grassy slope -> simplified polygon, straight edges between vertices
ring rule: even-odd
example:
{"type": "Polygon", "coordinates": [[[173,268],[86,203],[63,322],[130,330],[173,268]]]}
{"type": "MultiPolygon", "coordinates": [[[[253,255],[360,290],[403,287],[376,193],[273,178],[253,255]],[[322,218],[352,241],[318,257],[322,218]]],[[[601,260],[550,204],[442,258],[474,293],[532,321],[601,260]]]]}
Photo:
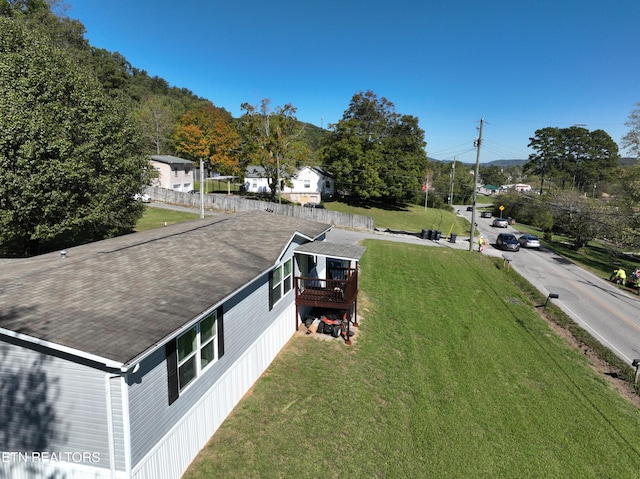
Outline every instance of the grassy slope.
{"type": "Polygon", "coordinates": [[[410,205],[403,209],[387,209],[372,207],[356,207],[340,202],[325,202],[324,205],[329,209],[345,213],[366,215],[374,218],[374,227],[419,232],[423,229],[439,230],[446,235],[453,226],[453,232],[460,235],[469,234],[469,222],[464,218],[445,210],[429,208],[425,209],[424,206],[410,205]]]}
{"type": "Polygon", "coordinates": [[[589,368],[584,357],[565,346],[536,315],[530,303],[509,278],[513,273],[498,269],[491,259],[462,251],[369,241],[362,262],[362,331],[351,348],[338,341],[321,342],[305,336],[295,336],[250,393],[236,408],[186,475],[187,479],[217,477],[269,478],[366,477],[404,478],[425,477],[636,477],[640,451],[640,413],[621,398],[589,368]]]}

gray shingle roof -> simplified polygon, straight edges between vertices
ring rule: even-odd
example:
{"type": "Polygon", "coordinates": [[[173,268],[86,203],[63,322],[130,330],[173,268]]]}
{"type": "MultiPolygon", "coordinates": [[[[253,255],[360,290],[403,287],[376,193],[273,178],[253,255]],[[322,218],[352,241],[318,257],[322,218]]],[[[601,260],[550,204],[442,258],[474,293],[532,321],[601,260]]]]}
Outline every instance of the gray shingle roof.
{"type": "Polygon", "coordinates": [[[366,249],[365,247],[357,245],[323,242],[318,242],[316,243],[306,243],[297,247],[295,251],[299,253],[310,254],[317,254],[325,256],[329,256],[334,258],[343,259],[355,260],[359,261],[366,249]]]}
{"type": "Polygon", "coordinates": [[[184,159],[170,155],[152,155],[151,158],[156,161],[167,164],[172,165],[170,164],[191,165],[195,163],[190,160],[184,159]]]}
{"type": "Polygon", "coordinates": [[[257,211],[199,220],[119,237],[67,249],[67,256],[64,260],[58,252],[5,264],[0,269],[0,328],[118,362],[125,363],[146,351],[207,309],[230,295],[272,267],[296,233],[314,239],[328,231],[330,225],[257,211]]]}

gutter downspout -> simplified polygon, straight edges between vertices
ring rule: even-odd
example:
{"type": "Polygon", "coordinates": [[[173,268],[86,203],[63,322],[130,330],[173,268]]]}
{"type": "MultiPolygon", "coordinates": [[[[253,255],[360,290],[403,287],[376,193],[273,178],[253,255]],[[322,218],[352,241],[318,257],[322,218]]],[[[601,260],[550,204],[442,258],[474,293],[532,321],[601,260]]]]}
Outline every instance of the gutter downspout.
{"type": "Polygon", "coordinates": [[[108,434],[109,458],[111,477],[112,479],[116,479],[115,442],[114,425],[112,408],[113,408],[111,396],[111,389],[110,380],[114,378],[119,378],[121,375],[114,375],[107,373],[105,375],[105,387],[107,420],[108,434]]]}

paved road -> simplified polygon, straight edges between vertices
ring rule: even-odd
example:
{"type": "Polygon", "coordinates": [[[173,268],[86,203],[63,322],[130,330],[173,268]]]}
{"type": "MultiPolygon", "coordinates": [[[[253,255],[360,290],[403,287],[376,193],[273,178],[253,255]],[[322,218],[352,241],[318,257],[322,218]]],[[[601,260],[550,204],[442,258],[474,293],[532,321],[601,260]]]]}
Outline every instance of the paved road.
{"type": "MultiPolygon", "coordinates": [[[[629,364],[636,358],[640,358],[640,296],[628,292],[602,278],[588,272],[560,256],[544,248],[539,251],[522,249],[516,253],[508,253],[512,259],[511,266],[544,294],[555,293],[559,295],[558,299],[551,300],[577,323],[629,364]]],[[[475,216],[479,231],[484,234],[491,245],[488,249],[501,254],[495,247],[495,240],[499,232],[505,231],[520,235],[517,224],[504,229],[490,226],[492,220],[475,216]]],[[[472,212],[460,212],[470,220],[472,212]]]]}

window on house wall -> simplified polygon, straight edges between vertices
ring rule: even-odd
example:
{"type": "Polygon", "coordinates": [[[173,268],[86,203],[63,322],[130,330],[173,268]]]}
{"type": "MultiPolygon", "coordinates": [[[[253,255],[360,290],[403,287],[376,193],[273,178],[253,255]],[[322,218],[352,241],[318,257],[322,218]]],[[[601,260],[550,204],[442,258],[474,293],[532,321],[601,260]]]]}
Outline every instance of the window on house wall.
{"type": "Polygon", "coordinates": [[[325,188],[330,189],[331,187],[331,181],[327,180],[326,182],[325,180],[325,188]]]}
{"type": "Polygon", "coordinates": [[[257,179],[253,179],[252,182],[252,186],[254,189],[257,188],[257,179]]]}
{"type": "Polygon", "coordinates": [[[292,269],[292,259],[289,259],[273,270],[270,274],[269,287],[270,285],[270,309],[288,292],[292,289],[293,278],[292,269]]]}
{"type": "Polygon", "coordinates": [[[304,188],[309,188],[311,187],[311,183],[310,180],[306,179],[304,181],[304,188]]]}
{"type": "Polygon", "coordinates": [[[176,167],[176,169],[174,169],[174,176],[177,177],[179,176],[179,171],[176,167]]]}
{"type": "Polygon", "coordinates": [[[223,324],[222,307],[220,307],[182,334],[175,340],[168,343],[166,348],[169,385],[169,404],[175,401],[183,390],[203,373],[208,367],[216,362],[224,353],[223,324]]]}

